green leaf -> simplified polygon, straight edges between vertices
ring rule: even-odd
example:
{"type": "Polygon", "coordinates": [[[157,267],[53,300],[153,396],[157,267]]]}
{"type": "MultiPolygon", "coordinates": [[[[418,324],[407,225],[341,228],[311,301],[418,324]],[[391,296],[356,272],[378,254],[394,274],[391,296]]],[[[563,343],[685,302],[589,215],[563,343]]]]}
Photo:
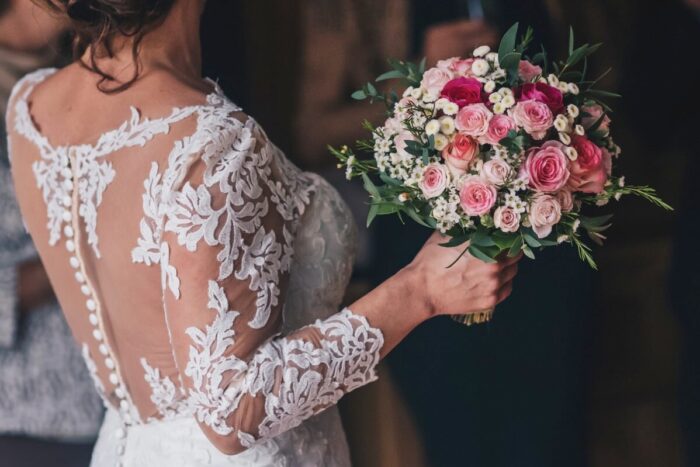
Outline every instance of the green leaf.
{"type": "Polygon", "coordinates": [[[522,248],[523,253],[529,258],[534,260],[535,258],[534,252],[531,249],[531,248],[526,245],[523,245],[522,248]]]}
{"type": "Polygon", "coordinates": [[[468,249],[469,253],[476,258],[487,263],[496,263],[495,255],[493,255],[493,250],[491,250],[484,248],[471,244],[468,249]]]}
{"type": "Polygon", "coordinates": [[[426,69],[427,57],[423,57],[419,65],[419,71],[421,75],[424,74],[424,73],[426,69]]]}
{"type": "Polygon", "coordinates": [[[570,26],[569,37],[569,41],[568,52],[570,56],[573,53],[574,49],[574,31],[573,26],[570,26]]]}
{"type": "Polygon", "coordinates": [[[401,71],[395,70],[391,70],[380,75],[375,81],[379,82],[392,79],[401,79],[405,78],[405,76],[401,71]]]}
{"type": "Polygon", "coordinates": [[[359,90],[352,93],[351,97],[356,100],[363,100],[367,98],[368,97],[364,90],[359,90]]]}
{"type": "Polygon", "coordinates": [[[367,83],[366,85],[369,92],[368,94],[371,96],[377,96],[377,90],[375,86],[371,83],[367,83]]]}
{"type": "Polygon", "coordinates": [[[506,54],[503,58],[499,58],[499,62],[501,67],[509,72],[517,71],[522,55],[519,53],[511,52],[506,54]]]}
{"type": "Polygon", "coordinates": [[[450,238],[447,242],[439,244],[441,245],[439,246],[447,247],[449,248],[458,246],[463,244],[469,241],[469,235],[461,235],[459,236],[455,236],[450,238]]]}
{"type": "Polygon", "coordinates": [[[596,89],[590,89],[585,92],[588,96],[589,95],[600,97],[620,98],[622,97],[620,94],[612,92],[596,89]]]}
{"type": "Polygon", "coordinates": [[[499,230],[496,230],[491,237],[497,246],[502,250],[509,250],[512,246],[515,241],[520,238],[519,235],[512,233],[506,233],[499,230]]]}
{"type": "Polygon", "coordinates": [[[498,51],[499,59],[499,63],[503,64],[503,60],[507,55],[515,50],[518,29],[519,23],[515,23],[514,25],[510,27],[503,37],[500,43],[498,51]]]}
{"type": "Polygon", "coordinates": [[[471,236],[471,243],[480,247],[489,247],[498,245],[495,242],[488,233],[488,232],[480,228],[471,236]]]}
{"type": "Polygon", "coordinates": [[[404,212],[412,219],[419,224],[425,227],[430,228],[432,226],[425,222],[419,215],[413,208],[408,206],[404,206],[402,210],[402,212],[404,212]]]}
{"type": "Polygon", "coordinates": [[[370,207],[368,214],[366,227],[367,226],[369,228],[371,224],[376,217],[378,213],[378,209],[379,209],[377,204],[372,204],[370,207]]]}
{"type": "Polygon", "coordinates": [[[377,200],[381,199],[381,197],[378,190],[376,186],[371,180],[367,174],[363,173],[362,172],[362,176],[364,184],[364,188],[365,188],[367,192],[369,192],[372,197],[377,200]]]}
{"type": "Polygon", "coordinates": [[[524,231],[523,236],[523,237],[525,241],[530,247],[537,248],[541,247],[542,245],[535,237],[524,231]]]}
{"type": "Polygon", "coordinates": [[[382,181],[389,185],[400,187],[402,187],[403,183],[397,180],[392,178],[387,174],[384,172],[380,172],[379,176],[382,181]]]}
{"type": "Polygon", "coordinates": [[[508,253],[508,256],[512,258],[518,255],[522,249],[523,245],[523,240],[521,236],[517,236],[512,245],[508,253]]]}

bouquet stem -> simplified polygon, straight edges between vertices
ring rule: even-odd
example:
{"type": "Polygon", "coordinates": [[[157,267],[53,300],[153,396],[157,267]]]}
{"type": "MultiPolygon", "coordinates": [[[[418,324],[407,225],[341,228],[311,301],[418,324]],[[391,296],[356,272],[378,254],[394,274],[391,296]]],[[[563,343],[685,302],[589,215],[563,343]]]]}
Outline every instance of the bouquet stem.
{"type": "Polygon", "coordinates": [[[476,324],[486,323],[490,321],[495,311],[495,308],[491,309],[469,314],[461,315],[451,315],[451,318],[455,321],[464,325],[469,326],[476,324]]]}

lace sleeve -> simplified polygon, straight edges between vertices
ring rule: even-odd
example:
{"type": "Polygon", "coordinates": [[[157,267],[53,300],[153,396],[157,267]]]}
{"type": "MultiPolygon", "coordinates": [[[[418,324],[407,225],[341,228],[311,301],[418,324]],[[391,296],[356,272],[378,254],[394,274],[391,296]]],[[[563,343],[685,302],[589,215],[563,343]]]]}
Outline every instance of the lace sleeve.
{"type": "Polygon", "coordinates": [[[302,421],[337,402],[344,394],[375,379],[375,368],[383,342],[382,332],[370,326],[366,319],[346,309],[325,320],[280,337],[285,290],[292,259],[295,230],[309,198],[304,176],[281,160],[282,156],[252,121],[248,120],[231,134],[217,135],[217,141],[208,147],[201,158],[189,168],[185,183],[170,194],[161,251],[165,304],[175,358],[192,407],[205,433],[220,450],[230,454],[245,450],[259,440],[271,437],[299,425],[302,421]]]}

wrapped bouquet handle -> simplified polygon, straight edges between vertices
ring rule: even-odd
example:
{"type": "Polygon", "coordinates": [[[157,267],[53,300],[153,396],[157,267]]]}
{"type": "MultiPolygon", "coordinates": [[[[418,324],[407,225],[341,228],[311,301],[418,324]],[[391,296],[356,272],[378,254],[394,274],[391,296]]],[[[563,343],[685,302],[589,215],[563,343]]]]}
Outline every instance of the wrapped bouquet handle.
{"type": "MultiPolygon", "coordinates": [[[[434,68],[426,69],[425,60],[419,64],[389,59],[392,69],[378,77],[376,81],[398,80],[403,88],[383,93],[371,82],[352,94],[353,99],[384,103],[387,119],[379,127],[366,120],[364,125],[372,137],[358,141],[355,150],[348,147],[329,148],[348,178],[361,177],[371,198],[367,225],[378,215],[399,215],[450,237],[443,247],[465,245],[471,256],[493,263],[499,255],[535,257],[536,250],[565,243],[575,247],[581,259],[595,269],[596,265],[586,238],[601,244],[612,215],[589,215],[625,195],[637,195],[662,208],[672,210],[649,186],[630,186],[615,165],[622,150],[613,140],[608,99],[621,96],[596,87],[602,78],[590,76],[589,58],[602,44],[575,44],[573,29],[569,35],[567,58],[552,62],[543,48],[530,46],[534,36],[530,27],[519,37],[517,22],[504,35],[496,51],[487,46],[477,47],[469,58],[455,57],[439,61],[434,68]]],[[[452,317],[467,326],[489,321],[495,310],[452,317]]]]}

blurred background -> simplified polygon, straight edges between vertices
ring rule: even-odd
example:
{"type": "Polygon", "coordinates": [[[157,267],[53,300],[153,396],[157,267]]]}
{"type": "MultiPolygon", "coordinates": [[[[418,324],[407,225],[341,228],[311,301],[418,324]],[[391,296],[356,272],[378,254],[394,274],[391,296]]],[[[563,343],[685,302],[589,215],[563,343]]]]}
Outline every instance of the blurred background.
{"type": "MultiPolygon", "coordinates": [[[[365,118],[381,120],[381,108],[353,102],[350,93],[385,70],[387,57],[417,60],[426,55],[430,65],[442,58],[469,54],[477,44],[497,45],[498,37],[514,22],[531,25],[552,56],[564,54],[570,25],[575,29],[578,43],[605,42],[590,64],[598,74],[613,66],[602,87],[623,94],[611,116],[616,141],[623,147],[620,169],[631,183],[652,185],[677,211],[669,214],[632,198],[609,208],[617,214],[605,248],[594,250],[601,270],[594,274],[568,249],[549,250],[522,265],[515,292],[489,324],[466,328],[445,318],[424,323],[384,363],[379,382],[350,394],[340,405],[357,467],[429,466],[526,467],[675,467],[700,465],[700,256],[696,242],[700,229],[696,176],[700,171],[697,146],[700,2],[696,0],[652,2],[614,0],[210,0],[203,20],[204,74],[218,81],[230,97],[263,124],[272,139],[301,167],[322,173],[336,185],[356,214],[359,226],[364,226],[368,199],[361,187],[347,182],[324,147],[347,143],[364,136],[359,123],[365,118]]],[[[361,227],[361,247],[347,299],[348,303],[409,262],[429,233],[418,227],[398,225],[393,219],[379,219],[369,231],[361,227]]],[[[26,46],[9,28],[13,0],[0,0],[0,84],[35,65],[61,59],[63,35],[42,33],[49,47],[26,46]],[[8,60],[21,52],[37,62],[8,60]]],[[[0,436],[0,455],[5,440],[42,438],[41,434],[9,430],[0,436]]],[[[9,383],[0,377],[0,408],[9,383]]]]}

